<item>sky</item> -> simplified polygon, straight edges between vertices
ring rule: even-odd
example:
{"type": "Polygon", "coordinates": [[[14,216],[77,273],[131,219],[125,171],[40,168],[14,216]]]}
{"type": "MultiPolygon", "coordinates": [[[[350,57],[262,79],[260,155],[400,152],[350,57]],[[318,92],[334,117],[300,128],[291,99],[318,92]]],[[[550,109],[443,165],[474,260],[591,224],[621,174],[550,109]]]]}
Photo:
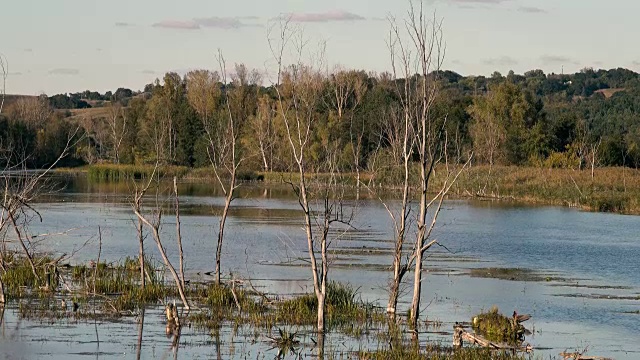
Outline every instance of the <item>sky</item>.
{"type": "MultiPolygon", "coordinates": [[[[408,0],[113,0],[106,1],[79,0],[4,0],[0,15],[0,53],[10,63],[5,91],[9,94],[52,94],[90,90],[103,92],[123,87],[138,90],[170,70],[183,74],[192,69],[218,69],[216,54],[221,50],[229,67],[234,63],[242,63],[268,74],[273,71],[274,63],[269,47],[269,31],[279,18],[286,17],[302,30],[311,45],[326,42],[326,65],[380,72],[391,70],[387,44],[390,16],[401,19],[407,16],[408,0]]],[[[533,69],[541,69],[548,73],[575,72],[586,67],[609,69],[623,67],[640,72],[640,48],[637,37],[640,32],[640,0],[424,0],[426,12],[442,19],[446,46],[444,68],[466,75],[489,75],[496,71],[506,74],[510,70],[520,73],[533,69]]]]}

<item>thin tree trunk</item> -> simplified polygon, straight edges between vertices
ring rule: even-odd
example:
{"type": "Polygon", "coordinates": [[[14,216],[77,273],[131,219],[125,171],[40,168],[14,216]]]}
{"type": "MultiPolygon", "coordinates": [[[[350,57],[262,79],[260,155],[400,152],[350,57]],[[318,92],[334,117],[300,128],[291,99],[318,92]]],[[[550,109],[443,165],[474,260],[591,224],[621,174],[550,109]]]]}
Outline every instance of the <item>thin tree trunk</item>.
{"type": "Polygon", "coordinates": [[[136,208],[135,212],[139,219],[143,221],[152,231],[152,234],[165,265],[169,270],[175,282],[178,289],[179,295],[184,305],[185,309],[189,310],[190,308],[188,301],[186,297],[185,292],[179,277],[174,267],[169,260],[167,256],[164,248],[162,245],[160,235],[157,227],[152,224],[145,218],[142,215],[136,208]]]}
{"type": "Polygon", "coordinates": [[[216,267],[215,271],[216,277],[216,283],[219,285],[221,282],[221,259],[222,247],[224,236],[224,230],[231,203],[233,199],[235,188],[236,177],[234,168],[231,174],[231,181],[230,186],[225,199],[225,205],[220,219],[218,237],[216,253],[216,267]]]}
{"type": "Polygon", "coordinates": [[[185,287],[184,264],[184,260],[182,243],[181,232],[181,226],[179,210],[180,207],[177,183],[177,179],[174,175],[173,182],[175,198],[176,225],[176,232],[179,254],[179,264],[180,278],[183,289],[185,287]]]}
{"type": "Polygon", "coordinates": [[[4,306],[3,305],[5,302],[5,294],[4,287],[1,277],[0,279],[0,306],[4,306]]]}
{"type": "Polygon", "coordinates": [[[409,135],[410,135],[408,114],[405,113],[405,123],[403,147],[404,173],[403,193],[400,218],[400,227],[396,227],[396,242],[394,251],[393,268],[393,276],[389,300],[387,308],[387,312],[393,320],[397,311],[397,305],[400,287],[404,276],[406,273],[408,265],[402,263],[402,254],[404,246],[406,231],[408,211],[407,209],[408,205],[410,188],[409,183],[409,163],[411,154],[411,150],[409,144],[409,135]]]}
{"type": "MultiPolygon", "coordinates": [[[[137,229],[139,245],[139,255],[140,277],[140,284],[142,289],[146,288],[145,287],[145,266],[144,245],[143,228],[143,224],[142,220],[138,219],[137,229]]],[[[137,203],[137,205],[139,210],[139,206],[137,203]]]]}
{"type": "Polygon", "coordinates": [[[269,165],[267,160],[266,153],[264,147],[263,142],[260,138],[259,143],[260,151],[263,162],[264,170],[266,172],[270,171],[269,170],[269,165]]]}
{"type": "Polygon", "coordinates": [[[322,288],[323,284],[319,276],[315,252],[313,247],[314,239],[312,231],[311,217],[305,178],[304,166],[301,159],[299,165],[300,174],[301,178],[300,183],[300,197],[301,195],[305,222],[305,228],[307,239],[309,258],[311,262],[311,268],[313,277],[314,289],[318,303],[318,308],[317,331],[320,333],[324,332],[324,300],[322,288]]]}

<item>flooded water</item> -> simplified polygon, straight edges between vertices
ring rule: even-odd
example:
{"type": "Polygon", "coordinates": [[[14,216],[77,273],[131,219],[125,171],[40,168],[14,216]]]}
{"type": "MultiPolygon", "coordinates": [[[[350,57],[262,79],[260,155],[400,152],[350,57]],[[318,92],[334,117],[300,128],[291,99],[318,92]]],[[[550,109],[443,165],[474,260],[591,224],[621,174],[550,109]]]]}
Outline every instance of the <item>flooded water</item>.
{"type": "MultiPolygon", "coordinates": [[[[638,217],[586,212],[563,208],[518,206],[484,202],[450,201],[445,204],[435,236],[446,247],[429,252],[423,295],[423,319],[442,322],[441,327],[425,335],[425,340],[450,343],[452,324],[457,321],[467,321],[479,311],[497,305],[506,315],[515,310],[533,315],[527,325],[534,333],[526,339],[537,349],[534,353],[548,359],[565,350],[589,350],[587,354],[622,359],[640,359],[640,316],[636,313],[640,308],[640,279],[637,274],[640,255],[640,224],[638,217]],[[519,268],[536,270],[535,277],[512,280],[470,276],[472,269],[519,268]]],[[[222,328],[216,336],[184,327],[177,347],[165,333],[161,307],[150,307],[143,313],[113,323],[69,319],[51,326],[45,322],[20,319],[15,304],[8,304],[0,331],[0,359],[44,358],[65,359],[91,355],[100,358],[142,358],[272,358],[277,355],[264,336],[248,328],[222,328]]],[[[223,274],[249,279],[265,292],[286,296],[311,291],[311,271],[297,259],[305,256],[306,246],[298,204],[287,187],[248,185],[240,193],[227,224],[222,262],[223,274]]],[[[30,234],[58,234],[45,237],[39,245],[43,250],[70,254],[89,239],[94,239],[74,255],[72,263],[82,263],[96,258],[98,226],[102,234],[102,259],[116,261],[137,255],[138,245],[127,185],[90,185],[81,178],[68,183],[66,188],[36,205],[44,221],[31,223],[30,234]]],[[[337,237],[332,244],[333,262],[329,278],[356,286],[363,299],[386,306],[392,232],[391,222],[385,209],[378,201],[369,199],[358,202],[355,230],[337,237]]],[[[182,232],[187,278],[210,280],[206,274],[214,269],[217,212],[224,201],[207,184],[182,184],[182,232]]],[[[377,340],[364,337],[358,340],[331,333],[327,342],[337,354],[368,347],[377,348],[377,340]]],[[[175,262],[175,219],[166,215],[163,228],[164,244],[175,262]]],[[[152,241],[147,241],[147,252],[156,258],[160,257],[152,241]]],[[[314,353],[311,340],[304,342],[303,355],[314,353]]],[[[402,313],[409,307],[405,296],[400,305],[402,313]]]]}

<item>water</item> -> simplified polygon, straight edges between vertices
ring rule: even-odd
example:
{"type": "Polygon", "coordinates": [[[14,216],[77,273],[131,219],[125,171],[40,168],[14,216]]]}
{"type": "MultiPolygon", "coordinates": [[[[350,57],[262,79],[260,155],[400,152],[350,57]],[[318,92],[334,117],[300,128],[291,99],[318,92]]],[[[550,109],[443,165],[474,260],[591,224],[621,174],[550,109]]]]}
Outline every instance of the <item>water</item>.
{"type": "MultiPolygon", "coordinates": [[[[424,317],[444,322],[440,331],[448,332],[455,321],[467,321],[480,310],[496,305],[507,315],[515,309],[534,316],[526,325],[535,333],[527,339],[537,350],[536,355],[552,357],[565,350],[589,350],[588,354],[623,359],[640,358],[640,315],[625,313],[640,310],[640,280],[637,275],[637,260],[640,256],[640,224],[637,217],[585,212],[565,208],[520,206],[482,202],[450,201],[445,204],[434,237],[447,247],[434,249],[427,259],[427,274],[423,288],[424,317]],[[552,281],[515,281],[470,277],[469,269],[489,267],[522,268],[534,269],[553,276],[552,281]]],[[[222,261],[223,273],[252,279],[255,285],[272,294],[296,294],[311,291],[310,269],[295,265],[307,252],[298,204],[287,187],[249,186],[242,190],[228,221],[222,261]]],[[[96,258],[98,226],[102,233],[102,258],[112,262],[137,254],[136,230],[127,185],[91,185],[77,178],[62,191],[36,205],[44,221],[31,223],[30,234],[53,234],[41,238],[40,247],[44,250],[70,254],[76,251],[71,262],[80,263],[96,258]],[[93,241],[80,249],[89,238],[93,241]]],[[[0,359],[44,357],[55,359],[90,355],[102,358],[131,358],[140,348],[141,358],[175,357],[176,353],[170,338],[165,337],[161,308],[153,307],[145,311],[143,343],[137,344],[140,319],[126,318],[120,321],[97,324],[71,320],[53,326],[35,321],[20,320],[13,307],[6,310],[0,334],[0,359]]],[[[385,305],[390,257],[391,220],[379,201],[369,199],[358,202],[355,230],[338,237],[332,244],[334,262],[330,278],[357,286],[363,299],[385,305]]],[[[182,232],[187,277],[194,279],[211,279],[206,274],[214,269],[217,211],[224,202],[217,192],[204,184],[185,184],[181,186],[182,232]]],[[[249,329],[222,329],[218,339],[198,331],[184,328],[177,355],[181,358],[273,358],[276,354],[264,336],[249,329]]],[[[372,339],[348,340],[334,333],[327,342],[339,353],[372,345],[372,339]]],[[[176,264],[174,218],[167,214],[163,228],[164,244],[176,264]]],[[[451,334],[429,333],[428,340],[450,342],[451,334]]],[[[155,245],[148,239],[146,252],[160,259],[155,245]]],[[[312,342],[308,341],[304,354],[314,353],[312,342]]],[[[409,306],[405,296],[400,305],[402,312],[409,306]]]]}

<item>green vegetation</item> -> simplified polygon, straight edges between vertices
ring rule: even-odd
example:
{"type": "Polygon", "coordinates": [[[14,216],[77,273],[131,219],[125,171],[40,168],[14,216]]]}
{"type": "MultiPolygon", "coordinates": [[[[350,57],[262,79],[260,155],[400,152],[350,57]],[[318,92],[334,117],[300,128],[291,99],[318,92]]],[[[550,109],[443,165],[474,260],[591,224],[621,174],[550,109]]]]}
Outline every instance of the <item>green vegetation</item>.
{"type": "MultiPolygon", "coordinates": [[[[95,181],[114,181],[135,180],[146,179],[151,176],[154,170],[154,166],[150,165],[126,165],[104,164],[97,165],[92,165],[88,167],[88,179],[95,181]]],[[[177,166],[164,166],[157,169],[158,175],[162,178],[171,178],[174,176],[183,177],[187,172],[189,168],[177,166]]]]}
{"type": "MultiPolygon", "coordinates": [[[[430,74],[439,84],[441,95],[436,100],[432,114],[437,118],[447,116],[447,131],[449,135],[449,154],[464,161],[468,151],[473,150],[478,161],[500,165],[526,165],[539,167],[588,168],[592,165],[637,167],[640,163],[640,78],[637,73],[626,69],[597,70],[586,69],[574,74],[546,74],[538,69],[520,75],[510,72],[506,77],[496,72],[492,77],[464,76],[448,71],[430,74]]],[[[113,93],[101,94],[89,91],[49,97],[11,97],[0,120],[0,136],[11,139],[19,153],[34,154],[29,160],[29,167],[41,167],[47,164],[72,128],[80,126],[84,136],[61,166],[108,161],[126,164],[149,164],[159,157],[164,164],[192,167],[205,166],[210,162],[204,126],[198,117],[196,107],[187,90],[188,82],[198,78],[167,73],[161,81],[147,85],[141,93],[122,88],[113,93]]],[[[316,105],[317,133],[311,138],[309,166],[317,172],[326,170],[327,160],[319,149],[328,141],[336,141],[341,152],[337,160],[342,171],[354,171],[354,150],[359,150],[359,168],[384,172],[398,165],[397,151],[393,139],[393,113],[400,105],[394,89],[406,79],[391,80],[362,71],[350,71],[343,76],[363,84],[362,91],[347,98],[347,103],[358,101],[357,112],[351,107],[339,116],[328,106],[316,105]],[[359,149],[354,148],[353,139],[355,135],[362,138],[359,149]]],[[[242,118],[239,155],[253,154],[242,165],[247,174],[259,171],[291,171],[287,160],[290,156],[282,120],[273,114],[276,96],[272,88],[251,85],[236,94],[234,84],[218,83],[216,87],[229,90],[231,109],[242,118]]],[[[226,108],[220,106],[225,100],[218,94],[211,94],[211,119],[223,121],[226,108]]],[[[324,93],[329,97],[332,84],[323,83],[324,93]]]]}
{"type": "Polygon", "coordinates": [[[520,341],[524,329],[521,324],[514,324],[514,320],[499,313],[498,308],[494,306],[487,312],[482,312],[471,319],[473,328],[476,331],[487,339],[491,341],[513,345],[517,345],[520,341]]]}
{"type": "Polygon", "coordinates": [[[358,358],[364,360],[460,360],[520,360],[529,359],[528,356],[516,354],[515,355],[508,351],[499,351],[481,348],[470,347],[454,350],[450,348],[431,345],[424,349],[416,349],[412,344],[391,349],[387,349],[368,352],[365,351],[358,353],[358,358]]]}
{"type": "Polygon", "coordinates": [[[48,256],[43,255],[32,258],[36,269],[37,279],[27,258],[20,256],[13,252],[6,252],[2,257],[3,266],[6,270],[1,276],[5,287],[6,295],[9,299],[15,298],[38,297],[45,297],[52,294],[52,289],[55,289],[59,284],[55,271],[54,260],[48,256]]]}

